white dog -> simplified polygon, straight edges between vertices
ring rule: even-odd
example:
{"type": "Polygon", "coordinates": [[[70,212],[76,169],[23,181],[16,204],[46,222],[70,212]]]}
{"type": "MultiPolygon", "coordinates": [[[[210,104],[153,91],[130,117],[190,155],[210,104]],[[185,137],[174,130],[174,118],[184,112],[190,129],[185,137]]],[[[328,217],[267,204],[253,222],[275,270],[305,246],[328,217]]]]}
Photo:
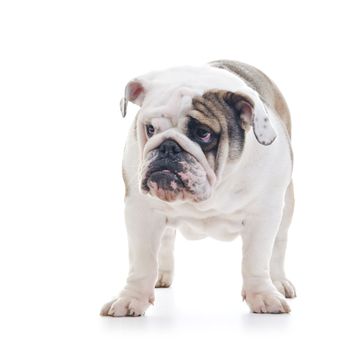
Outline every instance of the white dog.
{"type": "Polygon", "coordinates": [[[129,242],[130,270],[126,285],[117,298],[104,306],[100,314],[111,316],[136,316],[143,315],[148,306],[154,302],[154,287],[169,287],[172,282],[174,265],[173,250],[176,228],[188,239],[211,237],[222,240],[231,240],[240,235],[243,241],[243,259],[242,264],[243,284],[242,295],[254,313],[288,313],[290,309],[285,298],[295,297],[295,288],[286,278],[283,266],[287,240],[287,233],[293,212],[292,155],[290,140],[291,125],[288,108],[282,95],[273,82],[259,70],[246,64],[230,61],[216,61],[202,67],[182,67],[150,73],[130,81],[125,90],[125,97],[121,102],[122,113],[125,117],[128,100],[141,107],[131,128],[125,150],[123,165],[123,176],[126,190],[125,199],[125,215],[129,242]]]}

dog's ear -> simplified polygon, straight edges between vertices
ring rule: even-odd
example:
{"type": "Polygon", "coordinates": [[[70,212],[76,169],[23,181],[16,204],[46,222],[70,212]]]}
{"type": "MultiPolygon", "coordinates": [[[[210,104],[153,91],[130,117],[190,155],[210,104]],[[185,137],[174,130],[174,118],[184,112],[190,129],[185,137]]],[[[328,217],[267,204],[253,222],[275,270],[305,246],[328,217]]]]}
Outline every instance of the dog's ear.
{"type": "Polygon", "coordinates": [[[121,99],[120,104],[120,108],[122,116],[125,117],[127,112],[127,105],[129,101],[134,103],[140,106],[142,105],[145,95],[145,88],[143,83],[139,80],[136,79],[131,81],[126,85],[124,97],[121,99]]]}
{"type": "Polygon", "coordinates": [[[258,142],[263,145],[270,145],[276,139],[277,135],[269,119],[268,113],[260,97],[248,92],[239,92],[241,91],[234,92],[226,91],[223,97],[226,102],[231,106],[240,117],[241,122],[241,126],[244,130],[248,131],[251,126],[258,142]]]}

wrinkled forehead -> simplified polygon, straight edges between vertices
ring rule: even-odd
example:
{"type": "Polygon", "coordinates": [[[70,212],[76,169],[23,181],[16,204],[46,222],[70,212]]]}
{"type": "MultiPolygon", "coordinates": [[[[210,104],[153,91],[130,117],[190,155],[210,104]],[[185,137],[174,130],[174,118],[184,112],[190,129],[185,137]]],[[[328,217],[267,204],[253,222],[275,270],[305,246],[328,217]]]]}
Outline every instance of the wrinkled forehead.
{"type": "Polygon", "coordinates": [[[159,126],[156,124],[167,124],[169,127],[176,126],[181,118],[185,116],[187,112],[191,109],[192,103],[192,98],[203,93],[200,89],[190,88],[178,86],[163,86],[161,85],[148,92],[143,104],[141,111],[141,120],[144,124],[151,123],[155,126],[159,126]]]}
{"type": "Polygon", "coordinates": [[[181,120],[192,107],[192,101],[193,97],[203,95],[205,91],[219,88],[227,90],[234,90],[245,85],[239,78],[221,69],[206,66],[198,68],[188,67],[177,68],[165,71],[154,72],[141,78],[149,82],[145,98],[140,111],[140,122],[145,124],[150,123],[161,130],[177,126],[181,120]]]}

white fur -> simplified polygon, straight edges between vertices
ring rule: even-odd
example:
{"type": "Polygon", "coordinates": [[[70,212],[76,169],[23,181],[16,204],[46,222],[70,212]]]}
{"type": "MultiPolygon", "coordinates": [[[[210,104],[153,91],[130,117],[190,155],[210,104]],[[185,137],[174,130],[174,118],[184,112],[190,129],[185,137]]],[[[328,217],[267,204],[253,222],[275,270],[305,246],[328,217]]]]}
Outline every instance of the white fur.
{"type": "Polygon", "coordinates": [[[244,150],[238,162],[224,164],[220,177],[216,177],[198,146],[198,150],[180,131],[178,126],[191,104],[191,98],[210,89],[220,89],[249,92],[250,97],[257,95],[242,80],[224,70],[206,66],[202,67],[185,67],[156,72],[137,78],[143,85],[146,91],[138,117],[139,136],[144,122],[152,122],[158,133],[148,141],[145,136],[136,142],[131,129],[124,155],[124,168],[128,181],[129,193],[126,199],[125,217],[129,238],[130,260],[130,273],[125,287],[117,299],[107,304],[102,312],[111,316],[142,315],[154,298],[154,287],[158,277],[158,284],[171,284],[173,269],[172,251],[175,228],[190,239],[197,239],[211,237],[221,240],[231,240],[240,235],[243,241],[243,258],[242,262],[243,288],[242,294],[253,312],[289,312],[289,308],[281,292],[288,290],[291,295],[295,290],[285,277],[282,265],[285,245],[279,244],[275,250],[272,269],[274,276],[270,275],[270,263],[275,241],[282,219],[284,203],[287,188],[291,181],[292,168],[290,154],[290,142],[279,119],[272,110],[267,110],[272,128],[266,137],[270,140],[278,136],[270,146],[264,146],[257,142],[252,129],[247,134],[244,150]],[[145,155],[150,150],[156,147],[169,136],[179,142],[183,148],[194,154],[207,172],[208,180],[212,186],[212,195],[208,200],[201,202],[164,202],[156,198],[141,193],[139,189],[139,167],[145,155]],[[166,244],[161,246],[162,232],[166,232],[166,244]],[[158,253],[160,251],[158,275],[158,253]]]}

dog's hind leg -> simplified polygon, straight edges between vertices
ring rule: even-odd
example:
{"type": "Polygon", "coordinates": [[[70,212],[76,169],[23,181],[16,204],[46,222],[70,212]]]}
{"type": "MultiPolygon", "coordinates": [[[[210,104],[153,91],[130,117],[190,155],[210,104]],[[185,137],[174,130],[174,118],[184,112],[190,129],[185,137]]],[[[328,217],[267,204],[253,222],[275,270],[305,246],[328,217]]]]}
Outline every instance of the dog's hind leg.
{"type": "Polygon", "coordinates": [[[277,236],[274,243],[273,251],[270,263],[270,272],[271,278],[274,284],[280,292],[288,298],[292,298],[296,296],[295,289],[293,285],[286,277],[284,269],[284,263],[287,244],[287,237],[288,231],[291,221],[293,215],[294,207],[294,198],[293,183],[291,182],[287,189],[285,196],[285,202],[282,219],[277,236]]]}

